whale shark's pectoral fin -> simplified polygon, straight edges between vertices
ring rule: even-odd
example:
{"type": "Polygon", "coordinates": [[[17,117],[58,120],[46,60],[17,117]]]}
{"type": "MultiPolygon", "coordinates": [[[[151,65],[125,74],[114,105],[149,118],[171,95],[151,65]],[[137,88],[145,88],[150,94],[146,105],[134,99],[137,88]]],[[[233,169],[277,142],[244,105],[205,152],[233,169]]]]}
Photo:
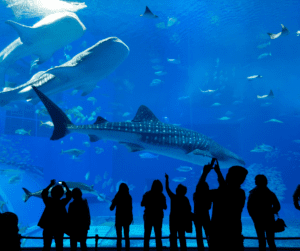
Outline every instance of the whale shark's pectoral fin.
{"type": "Polygon", "coordinates": [[[66,82],[68,82],[70,77],[69,76],[75,73],[72,67],[62,67],[58,66],[48,70],[45,72],[44,73],[44,74],[49,73],[53,74],[57,78],[61,81],[66,82]]]}
{"type": "Polygon", "coordinates": [[[279,37],[282,33],[283,32],[280,32],[276,34],[271,33],[267,33],[270,37],[271,39],[275,39],[279,37]]]}
{"type": "Polygon", "coordinates": [[[35,29],[25,25],[20,24],[16,22],[9,20],[5,22],[7,24],[14,28],[18,33],[23,44],[29,45],[35,42],[36,33],[35,29]]]}
{"type": "Polygon", "coordinates": [[[188,154],[199,155],[211,158],[213,158],[213,157],[208,151],[204,151],[199,149],[196,149],[192,151],[186,154],[188,154]]]}
{"type": "Polygon", "coordinates": [[[39,54],[34,54],[38,56],[38,59],[33,62],[37,65],[39,65],[45,62],[51,58],[53,54],[51,50],[51,52],[47,51],[39,54]]]}
{"type": "Polygon", "coordinates": [[[100,138],[95,135],[88,135],[90,140],[90,142],[96,142],[100,140],[100,138]]]}
{"type": "Polygon", "coordinates": [[[87,84],[85,88],[84,86],[82,89],[82,93],[81,96],[85,96],[92,92],[96,86],[96,82],[95,84],[87,84]]]}
{"type": "Polygon", "coordinates": [[[118,142],[121,144],[125,145],[129,151],[130,152],[135,152],[145,150],[143,147],[137,144],[125,142],[118,142]]]}
{"type": "Polygon", "coordinates": [[[26,100],[27,102],[33,104],[31,105],[35,105],[39,103],[41,101],[39,99],[35,98],[36,99],[30,98],[26,100]]]}

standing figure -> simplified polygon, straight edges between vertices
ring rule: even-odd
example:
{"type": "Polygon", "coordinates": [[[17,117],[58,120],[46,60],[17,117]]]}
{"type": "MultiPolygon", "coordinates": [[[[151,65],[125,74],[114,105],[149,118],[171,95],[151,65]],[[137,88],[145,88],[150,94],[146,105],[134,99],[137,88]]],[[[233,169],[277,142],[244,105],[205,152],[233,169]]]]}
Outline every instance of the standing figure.
{"type": "Polygon", "coordinates": [[[116,209],[115,224],[117,236],[117,251],[121,251],[122,243],[122,227],[123,227],[125,239],[126,251],[129,251],[130,247],[129,232],[129,227],[133,220],[132,207],[132,198],[129,193],[129,189],[126,183],[121,183],[119,187],[119,190],[112,201],[110,208],[111,212],[115,207],[116,209]]]}
{"type": "Polygon", "coordinates": [[[163,210],[167,210],[166,199],[163,193],[163,187],[162,183],[158,180],[154,180],[152,184],[151,190],[145,193],[140,206],[145,207],[144,216],[143,215],[144,221],[144,250],[147,251],[149,250],[149,244],[152,228],[153,226],[154,228],[156,243],[156,247],[157,251],[162,251],[162,241],[161,239],[162,235],[161,230],[162,232],[162,225],[164,214],[163,210]]]}
{"type": "Polygon", "coordinates": [[[275,219],[274,214],[277,214],[280,209],[280,204],[276,196],[267,186],[268,181],[265,175],[260,174],[255,177],[255,181],[256,187],[250,191],[250,194],[248,200],[247,207],[249,214],[253,220],[256,231],[258,237],[259,245],[259,251],[266,251],[266,237],[267,239],[270,251],[275,251],[277,250],[274,239],[275,235],[274,229],[275,219]]]}
{"type": "MultiPolygon", "coordinates": [[[[211,208],[211,201],[209,195],[209,188],[208,184],[205,180],[206,176],[202,174],[196,187],[196,190],[193,196],[194,204],[194,221],[196,233],[196,237],[198,249],[198,251],[204,251],[204,246],[202,228],[204,229],[207,241],[209,247],[210,225],[210,218],[209,211],[211,208]]],[[[216,160],[216,159],[212,159],[212,161],[211,166],[216,160]]]]}
{"type": "Polygon", "coordinates": [[[223,177],[217,160],[216,160],[216,165],[209,164],[204,166],[203,171],[204,181],[210,171],[214,169],[218,176],[219,188],[210,190],[209,195],[213,204],[211,223],[209,240],[210,240],[210,251],[228,250],[243,251],[244,249],[242,231],[242,226],[241,217],[243,208],[244,208],[246,197],[244,190],[240,188],[246,177],[248,172],[244,167],[238,166],[230,167],[226,176],[226,181],[223,177]]]}
{"type": "Polygon", "coordinates": [[[179,184],[176,189],[176,195],[171,191],[169,187],[169,178],[167,174],[165,174],[166,182],[166,190],[171,201],[170,215],[169,219],[170,235],[170,249],[175,251],[178,250],[177,241],[177,234],[178,232],[180,243],[180,247],[181,251],[187,251],[185,233],[186,231],[191,232],[192,224],[191,206],[187,197],[185,196],[187,192],[187,188],[183,185],[179,184]]]}
{"type": "Polygon", "coordinates": [[[90,229],[91,220],[90,215],[89,207],[86,199],[82,199],[82,191],[78,188],[74,188],[72,191],[72,196],[74,200],[70,203],[68,211],[69,228],[70,238],[70,243],[71,251],[76,251],[77,249],[77,242],[80,242],[80,246],[82,251],[86,251],[87,247],[86,243],[88,230],[90,229]]]}
{"type": "Polygon", "coordinates": [[[51,180],[51,182],[42,192],[42,198],[45,205],[45,209],[37,225],[44,229],[43,232],[43,238],[44,244],[43,251],[50,251],[52,241],[54,237],[56,245],[56,250],[63,251],[63,238],[64,234],[67,224],[67,215],[66,206],[72,198],[71,192],[65,182],[59,182],[62,183],[55,186],[54,185],[56,184],[55,180],[51,180]],[[64,194],[64,190],[63,185],[67,190],[66,194],[66,198],[62,199],[61,198],[64,194]],[[51,197],[48,196],[49,190],[53,186],[51,192],[51,197]]]}

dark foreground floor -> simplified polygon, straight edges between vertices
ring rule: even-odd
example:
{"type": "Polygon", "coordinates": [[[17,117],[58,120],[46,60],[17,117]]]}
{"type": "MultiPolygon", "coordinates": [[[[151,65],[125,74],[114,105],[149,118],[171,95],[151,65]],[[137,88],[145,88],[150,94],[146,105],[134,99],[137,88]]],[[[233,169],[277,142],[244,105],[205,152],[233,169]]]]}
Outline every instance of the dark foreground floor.
{"type": "MultiPolygon", "coordinates": [[[[277,251],[300,251],[300,247],[298,248],[277,248],[277,251]]],[[[22,250],[31,251],[40,251],[43,249],[41,248],[22,248],[22,250]]],[[[115,248],[98,248],[99,251],[117,251],[117,249],[115,248]]],[[[245,248],[244,251],[258,251],[258,248],[245,248]]],[[[132,248],[129,250],[136,251],[143,251],[143,248],[132,248]]],[[[188,248],[188,251],[197,251],[197,248],[188,248]]],[[[89,251],[95,251],[95,250],[94,246],[93,248],[88,248],[89,251]]],[[[70,248],[64,248],[64,251],[70,251],[70,248]]],[[[150,248],[151,251],[157,250],[154,248],[150,248]]],[[[51,248],[51,251],[55,251],[55,248],[51,248]]],[[[208,248],[205,248],[205,251],[208,251],[208,248]]],[[[170,250],[169,248],[167,249],[162,249],[165,250],[170,250]]],[[[81,250],[79,247],[77,250],[81,250]]],[[[125,248],[121,249],[125,251],[125,248]]],[[[267,248],[267,251],[270,249],[268,248],[267,248]]],[[[179,249],[180,251],[180,248],[179,249]]]]}

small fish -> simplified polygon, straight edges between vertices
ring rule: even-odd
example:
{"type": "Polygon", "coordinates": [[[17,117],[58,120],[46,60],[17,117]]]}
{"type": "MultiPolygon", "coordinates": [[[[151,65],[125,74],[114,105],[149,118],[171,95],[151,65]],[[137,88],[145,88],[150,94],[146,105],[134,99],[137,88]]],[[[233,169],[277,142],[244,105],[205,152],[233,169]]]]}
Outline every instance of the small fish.
{"type": "Polygon", "coordinates": [[[93,97],[89,97],[87,100],[92,102],[93,104],[94,106],[97,101],[97,99],[93,97]]]}
{"type": "Polygon", "coordinates": [[[161,29],[165,29],[166,27],[164,22],[159,22],[161,23],[157,23],[156,26],[156,27],[161,29]]]}
{"type": "Polygon", "coordinates": [[[168,57],[167,61],[174,64],[179,64],[182,62],[178,59],[169,59],[168,57]]]}
{"type": "Polygon", "coordinates": [[[99,147],[95,147],[96,154],[100,154],[105,151],[104,150],[104,149],[99,147]]]}
{"type": "Polygon", "coordinates": [[[62,149],[61,154],[69,154],[69,155],[77,157],[83,154],[84,153],[86,152],[83,150],[75,149],[72,149],[64,151],[62,149]]]}
{"type": "Polygon", "coordinates": [[[106,180],[102,185],[102,189],[105,189],[107,185],[107,184],[106,180]]]}
{"type": "Polygon", "coordinates": [[[178,100],[185,100],[191,98],[188,96],[181,96],[183,97],[179,97],[178,100]]]}
{"type": "Polygon", "coordinates": [[[64,143],[62,139],[61,144],[63,144],[64,143]]]}
{"type": "Polygon", "coordinates": [[[102,182],[102,177],[99,175],[98,174],[95,178],[94,182],[96,183],[94,184],[98,184],[101,180],[102,182]]]}
{"type": "Polygon", "coordinates": [[[282,121],[275,119],[270,119],[270,120],[263,122],[265,123],[270,122],[283,123],[282,121]]]}
{"type": "Polygon", "coordinates": [[[260,59],[264,58],[268,56],[271,56],[271,52],[269,53],[264,53],[258,56],[258,59],[260,59]]]}
{"type": "Polygon", "coordinates": [[[107,186],[111,185],[111,184],[113,180],[111,177],[107,182],[107,186]]]}
{"type": "Polygon", "coordinates": [[[122,115],[122,117],[126,117],[130,115],[132,113],[126,112],[122,115]]]}
{"type": "Polygon", "coordinates": [[[181,172],[188,172],[192,170],[192,167],[185,166],[181,166],[176,169],[177,170],[181,172]]]}
{"type": "Polygon", "coordinates": [[[21,177],[18,175],[14,175],[16,176],[13,176],[10,178],[8,183],[11,184],[16,184],[20,182],[21,181],[21,177]]]}
{"type": "Polygon", "coordinates": [[[44,125],[48,127],[54,127],[54,126],[53,122],[49,121],[48,121],[44,123],[43,124],[42,120],[40,126],[44,125]]]}
{"type": "Polygon", "coordinates": [[[95,119],[93,116],[92,116],[88,118],[88,121],[91,121],[95,119]]]}
{"type": "Polygon", "coordinates": [[[159,71],[158,71],[154,73],[157,74],[155,75],[162,76],[167,74],[167,72],[159,71]]]}
{"type": "Polygon", "coordinates": [[[177,21],[177,18],[173,17],[169,18],[168,19],[167,26],[170,27],[174,25],[177,21]]]}
{"type": "Polygon", "coordinates": [[[155,70],[161,70],[165,67],[161,65],[156,65],[151,67],[155,70]]]}
{"type": "Polygon", "coordinates": [[[71,135],[70,140],[71,141],[73,141],[73,137],[71,135]]]}
{"type": "Polygon", "coordinates": [[[199,88],[199,90],[203,93],[213,93],[217,91],[219,89],[213,90],[208,90],[210,89],[203,91],[205,90],[203,90],[199,88]]]}
{"type": "Polygon", "coordinates": [[[247,77],[248,80],[252,80],[258,78],[262,78],[262,76],[260,75],[255,75],[247,77]]]}
{"type": "Polygon", "coordinates": [[[229,120],[230,118],[225,116],[218,119],[224,121],[226,120],[229,120]]]}
{"type": "Polygon", "coordinates": [[[88,180],[90,176],[90,172],[87,172],[85,176],[85,180],[88,180]]]}
{"type": "Polygon", "coordinates": [[[78,89],[77,91],[76,89],[72,91],[71,94],[72,95],[74,95],[78,93],[78,89]]]}
{"type": "Polygon", "coordinates": [[[23,135],[27,134],[30,135],[31,130],[25,131],[27,130],[22,129],[18,129],[14,132],[17,134],[23,135]]]}
{"type": "Polygon", "coordinates": [[[90,147],[90,142],[86,141],[82,143],[87,147],[90,147]]]}
{"type": "Polygon", "coordinates": [[[270,45],[271,44],[270,40],[269,42],[258,45],[257,48],[260,49],[264,48],[270,45]]]}
{"type": "Polygon", "coordinates": [[[300,31],[297,31],[296,34],[298,37],[300,35],[300,31]]]}
{"type": "Polygon", "coordinates": [[[300,144],[300,140],[293,140],[293,142],[300,144]]]}
{"type": "Polygon", "coordinates": [[[112,185],[110,189],[110,192],[113,193],[114,191],[114,186],[112,185]]]}
{"type": "Polygon", "coordinates": [[[72,49],[72,46],[70,45],[68,45],[64,48],[67,49],[69,51],[73,50],[72,49]]]}
{"type": "Polygon", "coordinates": [[[184,177],[178,177],[171,179],[175,182],[183,182],[187,179],[184,177]]]}
{"type": "Polygon", "coordinates": [[[118,148],[118,147],[114,145],[113,148],[115,150],[119,149],[118,148]]]}
{"type": "Polygon", "coordinates": [[[131,191],[136,187],[132,184],[130,185],[129,186],[129,191],[131,191]]]}
{"type": "Polygon", "coordinates": [[[77,110],[80,111],[84,110],[83,109],[81,106],[77,106],[77,110]]]}
{"type": "Polygon", "coordinates": [[[151,81],[153,82],[150,83],[151,88],[153,86],[156,86],[164,82],[165,81],[163,81],[159,79],[155,79],[151,81]]]}
{"type": "Polygon", "coordinates": [[[219,103],[215,103],[210,106],[215,106],[213,107],[217,106],[221,106],[221,104],[219,103]]]}
{"type": "Polygon", "coordinates": [[[94,110],[91,114],[91,116],[94,116],[92,117],[96,116],[96,112],[94,110]]]}
{"type": "Polygon", "coordinates": [[[142,153],[138,155],[142,158],[148,158],[146,159],[154,158],[158,159],[159,155],[154,155],[150,153],[142,153]]]}

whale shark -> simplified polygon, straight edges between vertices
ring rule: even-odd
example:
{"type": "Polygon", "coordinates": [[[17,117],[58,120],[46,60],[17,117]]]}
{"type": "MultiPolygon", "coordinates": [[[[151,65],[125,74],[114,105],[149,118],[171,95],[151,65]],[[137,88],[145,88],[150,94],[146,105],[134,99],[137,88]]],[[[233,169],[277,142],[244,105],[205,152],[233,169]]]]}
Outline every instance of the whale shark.
{"type": "Polygon", "coordinates": [[[4,106],[13,101],[24,100],[33,104],[37,104],[39,99],[35,92],[32,90],[32,86],[36,86],[40,90],[46,94],[51,95],[73,88],[82,91],[82,96],[85,96],[91,92],[96,86],[97,82],[105,78],[111,73],[125,60],[129,53],[129,49],[128,46],[116,37],[111,37],[98,41],[96,44],[74,56],[71,60],[59,66],[57,66],[46,71],[41,71],[35,74],[29,81],[22,85],[12,88],[6,87],[0,94],[0,106],[4,106]]]}
{"type": "Polygon", "coordinates": [[[8,20],[6,23],[15,29],[19,35],[19,37],[4,49],[0,54],[0,79],[1,83],[0,86],[5,86],[5,73],[9,66],[18,60],[26,56],[34,54],[39,57],[34,63],[34,65],[39,65],[50,59],[54,52],[81,37],[85,32],[86,28],[75,13],[69,12],[60,12],[62,13],[57,13],[47,16],[32,26],[32,27],[20,24],[16,22],[8,20]]]}
{"type": "MultiPolygon", "coordinates": [[[[105,202],[112,203],[108,200],[107,200],[103,194],[99,194],[94,188],[94,185],[90,186],[80,182],[75,182],[67,181],[66,183],[69,188],[72,191],[75,187],[80,188],[83,194],[92,194],[96,196],[97,196],[98,200],[103,201],[107,201],[105,202]]],[[[43,189],[32,193],[28,189],[24,188],[21,189],[23,189],[25,193],[23,196],[23,201],[26,202],[29,198],[33,196],[33,197],[42,198],[42,193],[43,189]]],[[[49,190],[49,194],[51,194],[51,192],[52,186],[49,190]]],[[[63,187],[64,188],[64,192],[66,193],[66,189],[63,187]]]]}
{"type": "Polygon", "coordinates": [[[39,97],[48,111],[53,122],[54,126],[53,134],[49,140],[57,140],[65,136],[70,133],[74,132],[88,135],[91,142],[95,142],[101,139],[116,141],[126,146],[130,152],[145,151],[189,162],[198,165],[205,165],[213,158],[217,158],[221,168],[228,168],[234,165],[245,165],[245,163],[239,156],[220,145],[208,137],[198,132],[170,124],[163,123],[157,119],[150,109],[143,105],[140,106],[134,118],[131,122],[110,122],[103,118],[98,116],[94,124],[84,125],[74,125],[63,111],[46,96],[34,86],[32,87],[39,97]]]}

